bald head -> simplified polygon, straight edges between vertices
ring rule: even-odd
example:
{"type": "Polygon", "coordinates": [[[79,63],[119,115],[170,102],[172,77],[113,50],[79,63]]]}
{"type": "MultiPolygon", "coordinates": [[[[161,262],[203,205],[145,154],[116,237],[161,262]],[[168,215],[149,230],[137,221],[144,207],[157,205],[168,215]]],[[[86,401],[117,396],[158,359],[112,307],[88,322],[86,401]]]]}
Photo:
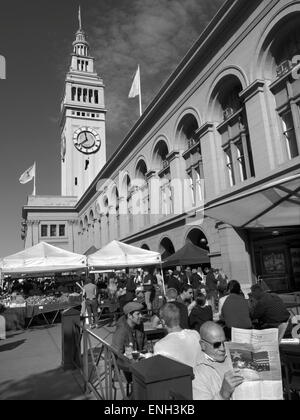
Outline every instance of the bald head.
{"type": "Polygon", "coordinates": [[[200,340],[202,351],[205,353],[215,361],[215,362],[223,363],[226,357],[226,353],[224,344],[225,340],[225,335],[222,327],[214,322],[209,321],[205,323],[201,326],[200,330],[201,342],[200,340]]]}
{"type": "Polygon", "coordinates": [[[218,324],[214,322],[210,321],[203,323],[200,329],[200,336],[205,340],[211,341],[223,334],[224,334],[223,328],[218,324]]]}

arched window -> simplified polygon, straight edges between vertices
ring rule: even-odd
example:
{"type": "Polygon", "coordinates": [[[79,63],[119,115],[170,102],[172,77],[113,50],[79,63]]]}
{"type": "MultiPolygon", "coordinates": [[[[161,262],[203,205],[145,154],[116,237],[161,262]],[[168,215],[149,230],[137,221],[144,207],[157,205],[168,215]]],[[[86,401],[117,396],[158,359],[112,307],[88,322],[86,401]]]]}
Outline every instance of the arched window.
{"type": "Polygon", "coordinates": [[[266,62],[266,71],[271,74],[272,82],[270,89],[274,96],[276,103],[276,109],[279,117],[281,137],[281,146],[285,160],[290,160],[299,156],[300,144],[300,135],[299,130],[294,129],[300,125],[300,116],[299,112],[300,100],[299,93],[300,78],[299,71],[293,69],[300,61],[300,13],[287,17],[277,25],[269,35],[263,48],[268,51],[268,58],[266,62]]]}
{"type": "Polygon", "coordinates": [[[238,184],[254,176],[254,168],[252,154],[246,111],[244,104],[240,96],[242,89],[241,81],[235,76],[227,76],[220,81],[215,89],[214,93],[216,101],[216,113],[220,122],[218,130],[222,138],[222,146],[224,153],[224,158],[227,169],[227,180],[229,187],[238,184]]]}
{"type": "Polygon", "coordinates": [[[165,259],[169,256],[175,253],[175,249],[173,244],[171,240],[168,238],[163,238],[160,243],[159,248],[159,252],[161,253],[161,257],[163,261],[165,259]]]}
{"type": "Polygon", "coordinates": [[[196,193],[202,187],[202,183],[197,180],[204,178],[203,165],[202,161],[200,140],[198,133],[199,125],[197,120],[193,114],[187,113],[180,121],[177,130],[177,136],[179,147],[183,151],[183,158],[185,159],[186,169],[185,184],[183,188],[188,188],[188,195],[184,198],[188,198],[188,203],[186,203],[190,208],[200,204],[199,199],[204,195],[202,191],[196,193]]]}

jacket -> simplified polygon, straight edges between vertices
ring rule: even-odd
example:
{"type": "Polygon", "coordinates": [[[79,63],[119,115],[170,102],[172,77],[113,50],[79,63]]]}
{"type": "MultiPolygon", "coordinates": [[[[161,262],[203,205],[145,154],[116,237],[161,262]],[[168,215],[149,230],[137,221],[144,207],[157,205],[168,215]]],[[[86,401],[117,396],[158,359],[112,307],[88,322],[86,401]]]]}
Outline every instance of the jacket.
{"type": "Polygon", "coordinates": [[[133,348],[140,351],[145,349],[147,343],[146,336],[143,330],[143,326],[136,328],[132,328],[128,325],[126,317],[122,316],[117,323],[117,327],[112,339],[112,346],[119,352],[123,354],[125,351],[125,346],[128,346],[130,342],[133,344],[133,348]]]}

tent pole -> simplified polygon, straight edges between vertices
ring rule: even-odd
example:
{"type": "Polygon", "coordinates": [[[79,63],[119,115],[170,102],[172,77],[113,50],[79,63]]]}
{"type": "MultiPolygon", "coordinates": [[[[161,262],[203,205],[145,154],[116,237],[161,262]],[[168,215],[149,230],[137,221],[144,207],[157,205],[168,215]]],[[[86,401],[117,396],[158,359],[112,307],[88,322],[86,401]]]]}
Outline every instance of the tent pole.
{"type": "Polygon", "coordinates": [[[161,272],[163,287],[164,296],[166,296],[165,284],[163,271],[162,267],[162,263],[160,263],[161,272]]]}

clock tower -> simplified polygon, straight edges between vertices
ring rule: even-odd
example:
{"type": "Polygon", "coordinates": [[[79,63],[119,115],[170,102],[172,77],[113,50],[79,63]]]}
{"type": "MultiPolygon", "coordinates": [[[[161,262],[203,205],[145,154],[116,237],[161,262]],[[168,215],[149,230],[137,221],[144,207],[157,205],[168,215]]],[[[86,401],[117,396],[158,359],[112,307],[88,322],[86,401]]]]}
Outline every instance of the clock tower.
{"type": "Polygon", "coordinates": [[[76,196],[79,200],[106,162],[106,145],[105,122],[106,112],[104,102],[104,85],[102,79],[96,74],[94,59],[89,52],[89,44],[86,39],[85,33],[82,29],[80,7],[79,10],[79,26],[73,46],[73,52],[71,56],[71,65],[65,81],[65,88],[61,106],[61,195],[66,196],[76,196]]]}

